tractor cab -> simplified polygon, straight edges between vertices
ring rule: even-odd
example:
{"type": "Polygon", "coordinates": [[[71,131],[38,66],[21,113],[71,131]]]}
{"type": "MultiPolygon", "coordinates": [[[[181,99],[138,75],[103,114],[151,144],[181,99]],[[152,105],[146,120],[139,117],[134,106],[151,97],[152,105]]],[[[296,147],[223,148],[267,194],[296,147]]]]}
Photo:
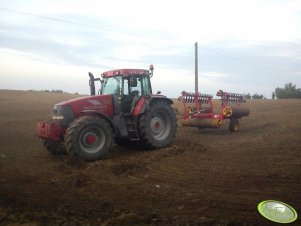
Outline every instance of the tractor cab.
{"type": "Polygon", "coordinates": [[[92,81],[101,80],[101,87],[98,93],[100,95],[113,95],[115,111],[119,112],[118,111],[130,114],[132,113],[139,99],[143,96],[151,95],[152,93],[150,78],[153,74],[153,67],[151,64],[150,70],[138,69],[122,69],[107,71],[102,74],[102,80],[96,79],[90,75],[90,79],[91,95],[95,95],[95,86],[92,81]]]}

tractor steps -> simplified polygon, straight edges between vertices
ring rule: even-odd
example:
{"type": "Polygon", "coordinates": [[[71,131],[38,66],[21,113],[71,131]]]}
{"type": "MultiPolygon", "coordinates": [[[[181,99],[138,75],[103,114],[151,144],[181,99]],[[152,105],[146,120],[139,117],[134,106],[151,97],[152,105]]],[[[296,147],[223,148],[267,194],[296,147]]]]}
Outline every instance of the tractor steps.
{"type": "Polygon", "coordinates": [[[125,116],[125,120],[128,133],[131,140],[139,140],[139,134],[137,126],[137,119],[136,119],[131,116],[125,116]]]}

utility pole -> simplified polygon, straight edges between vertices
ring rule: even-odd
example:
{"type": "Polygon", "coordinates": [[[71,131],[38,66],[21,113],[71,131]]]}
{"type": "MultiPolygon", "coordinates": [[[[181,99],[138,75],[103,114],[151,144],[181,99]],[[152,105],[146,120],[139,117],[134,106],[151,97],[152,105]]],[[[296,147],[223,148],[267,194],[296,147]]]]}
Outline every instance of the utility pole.
{"type": "Polygon", "coordinates": [[[196,41],[195,46],[195,93],[197,96],[198,92],[198,44],[196,41]]]}

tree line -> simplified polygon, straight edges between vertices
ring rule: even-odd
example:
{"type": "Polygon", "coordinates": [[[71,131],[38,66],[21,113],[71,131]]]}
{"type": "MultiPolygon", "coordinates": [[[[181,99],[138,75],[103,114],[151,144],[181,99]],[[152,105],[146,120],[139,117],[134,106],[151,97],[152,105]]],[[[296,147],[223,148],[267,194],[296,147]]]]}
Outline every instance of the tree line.
{"type": "MultiPolygon", "coordinates": [[[[26,91],[33,92],[39,92],[54,93],[60,93],[67,94],[71,94],[71,93],[61,90],[53,90],[55,89],[50,90],[44,89],[46,90],[33,90],[31,89],[26,91]]],[[[80,94],[77,92],[73,93],[76,94],[80,94]]]]}
{"type": "MultiPolygon", "coordinates": [[[[273,93],[272,94],[272,99],[276,99],[274,98],[281,99],[301,99],[301,90],[300,88],[296,88],[296,85],[291,84],[293,83],[287,83],[289,84],[285,84],[283,88],[277,87],[273,93]]],[[[256,93],[253,95],[252,96],[249,92],[248,94],[245,94],[245,98],[248,99],[266,99],[263,94],[260,94],[256,93]]]]}
{"type": "Polygon", "coordinates": [[[276,99],[274,98],[281,99],[300,99],[301,97],[301,90],[300,88],[296,88],[296,85],[291,84],[293,83],[287,83],[289,84],[285,84],[284,88],[279,88],[278,86],[272,94],[272,99],[276,99]]]}
{"type": "Polygon", "coordinates": [[[266,99],[266,97],[265,97],[263,96],[265,95],[256,93],[252,95],[249,93],[247,94],[245,94],[245,99],[266,99]]]}

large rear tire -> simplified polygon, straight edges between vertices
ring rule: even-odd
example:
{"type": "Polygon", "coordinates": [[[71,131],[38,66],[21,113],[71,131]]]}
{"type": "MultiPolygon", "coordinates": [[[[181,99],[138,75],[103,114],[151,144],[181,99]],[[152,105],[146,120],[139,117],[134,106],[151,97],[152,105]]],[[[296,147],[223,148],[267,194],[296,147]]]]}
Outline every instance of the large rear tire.
{"type": "Polygon", "coordinates": [[[112,130],[108,122],[101,118],[93,116],[84,116],[77,119],[71,123],[66,132],[65,143],[66,148],[69,155],[74,156],[78,156],[83,159],[87,161],[93,161],[105,158],[112,143],[112,130]]]}
{"type": "Polygon", "coordinates": [[[169,104],[163,101],[157,101],[152,103],[148,111],[140,117],[139,122],[139,126],[140,140],[143,146],[149,149],[163,148],[170,145],[173,141],[175,137],[176,133],[176,116],[174,111],[169,104]]]}

